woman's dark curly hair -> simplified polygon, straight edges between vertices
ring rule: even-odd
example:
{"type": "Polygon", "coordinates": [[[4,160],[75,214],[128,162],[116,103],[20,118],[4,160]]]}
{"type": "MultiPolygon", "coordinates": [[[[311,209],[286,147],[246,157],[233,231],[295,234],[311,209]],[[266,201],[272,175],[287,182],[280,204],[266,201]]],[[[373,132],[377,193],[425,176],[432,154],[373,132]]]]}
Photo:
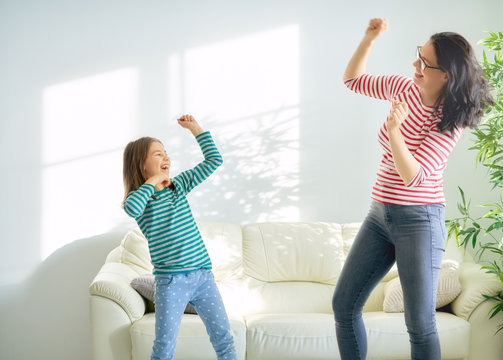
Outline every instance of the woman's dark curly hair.
{"type": "Polygon", "coordinates": [[[448,76],[448,80],[435,104],[435,110],[437,114],[442,104],[441,121],[437,126],[439,131],[444,132],[448,131],[452,133],[456,127],[465,127],[476,128],[480,121],[486,108],[494,103],[490,94],[490,88],[471,46],[463,36],[452,32],[441,32],[431,36],[430,41],[435,49],[439,66],[448,76]]]}

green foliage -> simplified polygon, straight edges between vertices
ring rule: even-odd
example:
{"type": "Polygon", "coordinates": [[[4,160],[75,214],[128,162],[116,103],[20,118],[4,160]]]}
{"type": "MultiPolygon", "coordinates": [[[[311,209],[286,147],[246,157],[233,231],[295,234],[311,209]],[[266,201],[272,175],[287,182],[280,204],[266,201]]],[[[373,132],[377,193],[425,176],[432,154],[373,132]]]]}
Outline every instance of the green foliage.
{"type": "MultiPolygon", "coordinates": [[[[494,105],[489,106],[479,127],[472,132],[475,136],[474,145],[469,149],[478,151],[475,158],[476,162],[487,168],[492,189],[499,189],[499,199],[496,203],[479,205],[488,209],[484,215],[476,219],[472,217],[470,210],[470,201],[467,203],[464,191],[458,186],[462,200],[458,204],[458,209],[461,216],[457,218],[445,221],[448,231],[448,238],[454,237],[459,247],[466,247],[470,245],[474,248],[478,245],[478,253],[479,260],[486,251],[499,255],[499,261],[495,261],[481,267],[487,272],[496,275],[503,284],[503,238],[501,234],[503,229],[503,52],[503,32],[496,33],[489,31],[489,36],[479,42],[494,53],[493,58],[489,59],[488,54],[484,51],[481,65],[489,84],[493,90],[494,105]]],[[[486,298],[495,300],[495,304],[490,311],[490,319],[503,310],[503,293],[490,295],[482,295],[486,298]]],[[[501,324],[496,332],[503,330],[503,324],[501,324]]]]}

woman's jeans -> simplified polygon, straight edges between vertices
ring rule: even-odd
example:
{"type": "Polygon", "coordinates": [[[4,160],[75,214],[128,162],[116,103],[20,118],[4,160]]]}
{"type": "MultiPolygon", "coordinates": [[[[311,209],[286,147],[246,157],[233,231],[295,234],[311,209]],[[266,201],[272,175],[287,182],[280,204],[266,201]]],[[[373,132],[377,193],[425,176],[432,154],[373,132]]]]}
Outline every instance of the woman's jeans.
{"type": "Polygon", "coordinates": [[[411,359],[416,360],[441,360],[441,354],[435,318],[436,296],[439,272],[445,244],[446,236],[444,208],[443,204],[411,205],[399,205],[385,204],[373,201],[370,210],[357,235],[347,258],[336,287],[332,302],[336,323],[336,332],[341,360],[362,360],[366,358],[367,348],[366,332],[362,318],[362,309],[371,293],[396,261],[404,298],[405,321],[409,335],[411,346],[411,359]]]}
{"type": "Polygon", "coordinates": [[[155,338],[151,360],[171,360],[174,356],[177,337],[182,316],[188,302],[193,305],[203,322],[209,335],[211,342],[219,360],[237,360],[237,357],[226,311],[212,273],[209,269],[201,269],[190,272],[168,275],[156,276],[155,303],[155,338]]]}

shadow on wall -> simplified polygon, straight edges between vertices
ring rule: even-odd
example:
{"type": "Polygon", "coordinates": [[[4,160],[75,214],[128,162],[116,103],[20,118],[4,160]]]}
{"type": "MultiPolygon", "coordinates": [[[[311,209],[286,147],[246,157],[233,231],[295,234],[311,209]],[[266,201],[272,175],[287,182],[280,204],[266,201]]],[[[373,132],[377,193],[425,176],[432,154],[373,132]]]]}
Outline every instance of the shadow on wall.
{"type": "Polygon", "coordinates": [[[23,284],[5,287],[0,293],[0,316],[4,333],[0,334],[5,344],[12,344],[13,346],[0,348],[0,359],[23,360],[32,358],[35,353],[39,359],[90,359],[89,309],[88,304],[89,299],[88,286],[103,264],[108,253],[119,244],[127,229],[118,227],[105,234],[75,241],[57,250],[45,260],[23,284]]]}
{"type": "MultiPolygon", "coordinates": [[[[297,106],[291,106],[227,122],[205,120],[205,125],[214,135],[215,141],[224,159],[223,166],[207,180],[196,188],[188,198],[197,220],[210,221],[225,221],[242,223],[272,221],[299,221],[299,136],[298,131],[299,111],[297,106]]],[[[198,149],[188,156],[180,154],[183,164],[194,162],[194,159],[200,158],[200,150],[198,149]]]]}

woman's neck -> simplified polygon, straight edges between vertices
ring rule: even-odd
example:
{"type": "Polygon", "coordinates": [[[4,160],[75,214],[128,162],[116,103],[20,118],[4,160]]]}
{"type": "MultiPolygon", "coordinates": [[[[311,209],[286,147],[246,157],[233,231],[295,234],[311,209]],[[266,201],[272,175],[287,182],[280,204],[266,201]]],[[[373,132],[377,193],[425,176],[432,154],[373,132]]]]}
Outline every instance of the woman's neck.
{"type": "Polygon", "coordinates": [[[440,92],[433,94],[427,92],[422,89],[420,90],[421,96],[421,100],[422,102],[425,106],[434,107],[440,95],[440,92]]]}

